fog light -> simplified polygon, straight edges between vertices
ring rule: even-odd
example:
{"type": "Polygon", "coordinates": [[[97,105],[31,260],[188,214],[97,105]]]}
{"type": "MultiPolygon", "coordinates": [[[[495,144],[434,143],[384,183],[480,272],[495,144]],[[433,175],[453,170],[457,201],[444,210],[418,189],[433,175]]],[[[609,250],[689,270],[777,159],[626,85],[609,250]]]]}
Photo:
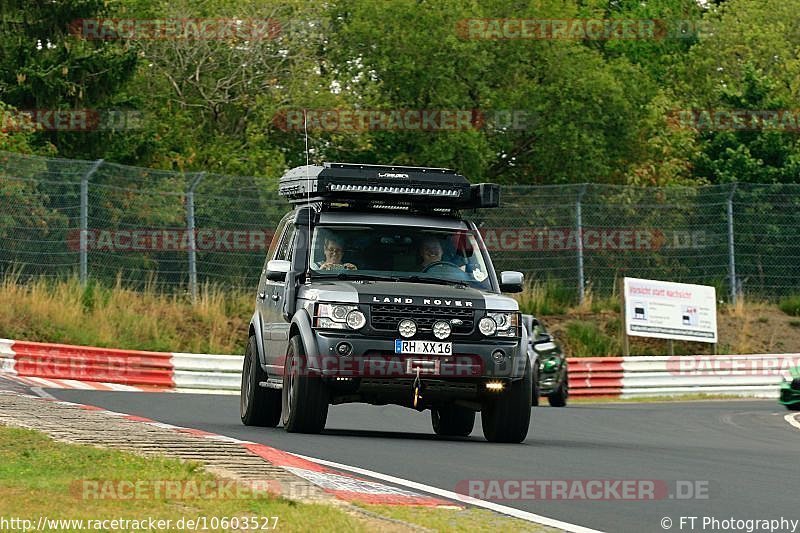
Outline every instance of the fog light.
{"type": "Polygon", "coordinates": [[[352,347],[349,343],[345,342],[342,342],[337,345],[336,349],[337,353],[341,356],[349,356],[352,351],[352,347]]]}
{"type": "Polygon", "coordinates": [[[492,353],[492,356],[493,360],[497,363],[501,363],[504,361],[505,357],[505,353],[501,350],[497,350],[492,353]]]}
{"type": "Polygon", "coordinates": [[[503,390],[505,386],[503,382],[487,382],[485,386],[487,390],[495,392],[499,392],[503,390]]]}

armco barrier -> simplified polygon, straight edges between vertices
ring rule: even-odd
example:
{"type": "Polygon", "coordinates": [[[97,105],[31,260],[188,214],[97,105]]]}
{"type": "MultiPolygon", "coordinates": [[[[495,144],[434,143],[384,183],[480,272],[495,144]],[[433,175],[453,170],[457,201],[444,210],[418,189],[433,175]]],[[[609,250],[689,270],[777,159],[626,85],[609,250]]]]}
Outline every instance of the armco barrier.
{"type": "MultiPolygon", "coordinates": [[[[593,397],[602,396],[628,398],[701,393],[761,397],[776,397],[779,383],[792,366],[800,365],[800,354],[757,354],[753,355],[686,356],[663,357],[659,356],[568,358],[570,393],[573,397],[593,397]]],[[[0,372],[44,379],[57,379],[139,386],[184,392],[234,392],[239,390],[243,360],[242,355],[222,355],[154,352],[86,347],[0,339],[0,372]]]]}

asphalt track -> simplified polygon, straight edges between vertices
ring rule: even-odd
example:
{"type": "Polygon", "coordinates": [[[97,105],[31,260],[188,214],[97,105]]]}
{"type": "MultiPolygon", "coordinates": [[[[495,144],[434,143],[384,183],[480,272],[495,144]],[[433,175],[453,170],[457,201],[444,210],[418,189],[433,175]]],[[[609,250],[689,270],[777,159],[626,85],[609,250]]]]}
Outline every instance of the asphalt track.
{"type": "Polygon", "coordinates": [[[664,531],[660,523],[665,516],[672,520],[671,531],[723,531],[723,519],[800,519],[796,488],[800,447],[800,432],[784,420],[785,411],[775,401],[718,401],[663,403],[574,405],[564,408],[534,407],[532,431],[522,445],[488,444],[482,437],[479,420],[471,437],[446,440],[433,436],[428,414],[397,407],[378,407],[356,404],[331,407],[326,430],[322,435],[287,434],[281,429],[251,428],[241,425],[238,415],[238,396],[127,393],[47,389],[55,397],[261,443],[304,455],[359,467],[453,491],[464,486],[464,480],[650,480],[668,485],[670,494],[654,500],[555,500],[515,499],[495,502],[563,521],[605,531],[635,532],[664,531]],[[721,528],[702,527],[702,517],[716,517],[721,528]],[[694,491],[707,489],[707,498],[686,498],[689,486],[694,491]],[[680,526],[681,517],[699,516],[692,530],[687,520],[680,526]]]}

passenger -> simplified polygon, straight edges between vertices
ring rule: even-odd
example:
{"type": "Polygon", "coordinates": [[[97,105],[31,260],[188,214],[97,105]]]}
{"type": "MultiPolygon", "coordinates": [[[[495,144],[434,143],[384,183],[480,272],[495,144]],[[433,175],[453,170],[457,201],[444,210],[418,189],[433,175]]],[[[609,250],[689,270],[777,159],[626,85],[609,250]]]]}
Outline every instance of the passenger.
{"type": "Polygon", "coordinates": [[[325,261],[317,264],[317,270],[357,270],[357,266],[352,263],[344,263],[343,260],[344,247],[340,238],[331,236],[324,239],[324,246],[323,250],[325,257],[325,261]]]}

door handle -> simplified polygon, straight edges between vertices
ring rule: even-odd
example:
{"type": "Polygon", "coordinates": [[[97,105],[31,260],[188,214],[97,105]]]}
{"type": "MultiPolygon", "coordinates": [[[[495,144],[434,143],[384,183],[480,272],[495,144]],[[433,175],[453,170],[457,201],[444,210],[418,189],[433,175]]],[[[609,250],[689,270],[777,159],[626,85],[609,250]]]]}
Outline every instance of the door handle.
{"type": "Polygon", "coordinates": [[[271,299],[274,301],[278,301],[280,299],[280,295],[276,293],[274,294],[272,294],[271,299]]]}

